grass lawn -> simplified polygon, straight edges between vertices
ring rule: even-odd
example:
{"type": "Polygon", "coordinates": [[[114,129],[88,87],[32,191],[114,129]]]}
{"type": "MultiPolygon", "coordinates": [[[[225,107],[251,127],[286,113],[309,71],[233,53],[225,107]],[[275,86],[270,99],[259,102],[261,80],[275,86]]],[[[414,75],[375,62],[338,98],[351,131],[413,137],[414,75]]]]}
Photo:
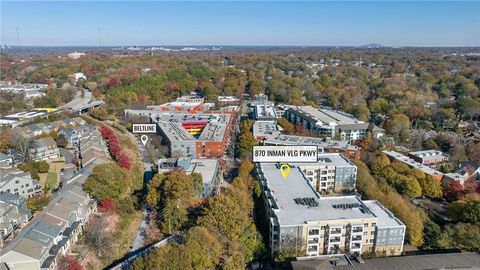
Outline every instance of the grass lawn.
{"type": "Polygon", "coordinates": [[[51,188],[56,188],[57,186],[57,173],[53,172],[48,172],[47,176],[46,177],[46,185],[47,183],[50,187],[51,188]]]}

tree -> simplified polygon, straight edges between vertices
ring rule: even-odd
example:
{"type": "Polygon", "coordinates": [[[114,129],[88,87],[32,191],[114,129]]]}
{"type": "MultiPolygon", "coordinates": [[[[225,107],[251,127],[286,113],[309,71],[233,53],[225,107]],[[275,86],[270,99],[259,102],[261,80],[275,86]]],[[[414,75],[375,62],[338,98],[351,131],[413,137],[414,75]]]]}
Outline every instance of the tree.
{"type": "Polygon", "coordinates": [[[130,180],[124,170],[115,163],[111,162],[107,163],[98,165],[92,170],[92,174],[88,177],[84,184],[84,189],[95,197],[101,201],[108,199],[118,200],[123,193],[127,192],[131,184],[130,180]]]}
{"type": "Polygon", "coordinates": [[[194,192],[197,195],[201,194],[203,191],[203,178],[201,174],[197,173],[192,173],[191,176],[193,178],[194,192]]]}
{"type": "Polygon", "coordinates": [[[442,233],[440,228],[437,224],[430,220],[425,221],[424,230],[424,242],[422,247],[425,248],[436,249],[440,247],[439,244],[439,240],[441,239],[442,233]]]}
{"type": "Polygon", "coordinates": [[[393,115],[388,118],[385,124],[386,131],[397,138],[400,139],[401,142],[405,142],[409,139],[410,135],[410,126],[411,126],[409,118],[405,114],[399,113],[393,115]]]}
{"type": "Polygon", "coordinates": [[[422,189],[424,195],[431,198],[440,198],[443,196],[443,192],[441,184],[441,182],[430,175],[426,175],[425,178],[418,179],[418,181],[422,189]]]}
{"type": "Polygon", "coordinates": [[[102,212],[109,213],[115,211],[115,202],[111,199],[109,198],[102,201],[99,206],[99,210],[102,212]]]}
{"type": "Polygon", "coordinates": [[[476,180],[476,175],[474,175],[470,177],[464,182],[464,191],[466,194],[473,193],[477,193],[478,185],[477,178],[476,180]]]}
{"type": "Polygon", "coordinates": [[[132,170],[131,169],[131,162],[129,158],[125,153],[121,153],[117,161],[118,165],[128,171],[132,170]]]}
{"type": "Polygon", "coordinates": [[[66,148],[68,145],[68,141],[64,134],[59,134],[61,135],[58,135],[56,140],[58,148],[59,147],[66,148]]]}
{"type": "Polygon", "coordinates": [[[86,225],[84,232],[85,240],[86,244],[90,247],[95,251],[97,256],[101,258],[102,257],[108,255],[112,247],[111,245],[105,245],[105,243],[110,243],[112,240],[112,236],[110,232],[105,230],[108,226],[108,215],[96,215],[91,217],[86,225]]]}
{"type": "Polygon", "coordinates": [[[67,270],[83,270],[84,268],[80,262],[79,260],[72,256],[67,255],[62,257],[57,265],[58,269],[67,270]]]}
{"type": "Polygon", "coordinates": [[[413,205],[407,198],[403,197],[394,190],[381,178],[378,180],[370,174],[368,167],[362,162],[358,160],[354,160],[354,163],[357,167],[357,177],[356,188],[366,197],[373,200],[378,200],[406,225],[406,238],[413,246],[421,246],[423,242],[423,235],[425,215],[422,210],[413,205]]]}
{"type": "Polygon", "coordinates": [[[24,137],[19,133],[15,133],[14,136],[13,140],[15,145],[15,149],[17,153],[23,162],[25,163],[30,161],[30,157],[29,152],[33,145],[33,141],[29,138],[24,137]]]}
{"type": "Polygon", "coordinates": [[[281,126],[283,128],[283,132],[286,134],[294,134],[294,128],[295,128],[293,124],[288,121],[287,119],[282,117],[277,119],[277,124],[281,126]]]}
{"type": "Polygon", "coordinates": [[[480,224],[475,224],[459,223],[457,224],[447,225],[443,232],[441,241],[440,245],[444,248],[450,247],[457,248],[462,250],[471,251],[477,251],[480,247],[480,224]]]}
{"type": "Polygon", "coordinates": [[[246,132],[248,133],[243,133],[240,137],[238,147],[239,147],[240,157],[245,158],[251,157],[253,152],[253,146],[257,144],[257,142],[255,138],[251,133],[252,132],[246,132]]]}
{"type": "Polygon", "coordinates": [[[445,198],[450,201],[454,201],[459,199],[464,196],[464,189],[462,185],[459,181],[453,181],[449,183],[448,183],[444,190],[445,198]]]}
{"type": "Polygon", "coordinates": [[[50,196],[46,194],[38,194],[40,195],[35,195],[27,199],[27,206],[32,212],[32,214],[36,212],[41,211],[47,206],[50,201],[50,196]]]}

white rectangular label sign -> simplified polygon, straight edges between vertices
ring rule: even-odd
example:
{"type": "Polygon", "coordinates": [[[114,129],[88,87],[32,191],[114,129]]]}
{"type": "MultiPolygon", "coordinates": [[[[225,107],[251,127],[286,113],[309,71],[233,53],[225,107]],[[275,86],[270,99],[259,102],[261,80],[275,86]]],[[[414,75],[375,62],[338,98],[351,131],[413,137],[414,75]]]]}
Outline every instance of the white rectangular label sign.
{"type": "Polygon", "coordinates": [[[156,133],[156,124],[133,124],[133,129],[132,127],[133,133],[156,133]]]}
{"type": "Polygon", "coordinates": [[[318,158],[318,147],[310,145],[311,146],[253,146],[253,162],[283,162],[287,163],[304,162],[317,162],[318,158]]]}

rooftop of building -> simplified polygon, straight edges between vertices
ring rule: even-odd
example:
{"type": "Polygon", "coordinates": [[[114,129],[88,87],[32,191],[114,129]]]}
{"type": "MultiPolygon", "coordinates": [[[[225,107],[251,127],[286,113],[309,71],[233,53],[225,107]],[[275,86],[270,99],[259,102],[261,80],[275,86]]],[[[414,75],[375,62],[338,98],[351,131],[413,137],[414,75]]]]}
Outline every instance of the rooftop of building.
{"type": "Polygon", "coordinates": [[[239,97],[233,96],[218,96],[217,99],[219,101],[239,101],[240,99],[239,97]]]}
{"type": "Polygon", "coordinates": [[[410,166],[410,167],[419,169],[423,171],[423,172],[433,176],[439,175],[440,176],[444,174],[440,172],[427,166],[417,162],[407,156],[404,155],[395,151],[384,150],[383,153],[392,158],[400,161],[410,166]]]}
{"type": "Polygon", "coordinates": [[[187,173],[198,173],[202,175],[202,177],[203,183],[207,184],[211,183],[215,175],[216,170],[213,169],[217,167],[218,167],[219,163],[218,159],[193,159],[192,158],[190,167],[187,169],[187,173]]]}
{"type": "Polygon", "coordinates": [[[162,131],[167,136],[170,141],[184,141],[189,140],[212,141],[222,141],[227,130],[231,115],[228,113],[220,114],[222,113],[196,114],[164,114],[157,116],[159,117],[152,118],[158,125],[162,131]],[[201,122],[203,121],[208,122],[204,127],[197,140],[183,127],[183,123],[190,122],[201,122]]]}
{"type": "Polygon", "coordinates": [[[321,125],[325,125],[334,126],[338,125],[359,124],[363,124],[364,122],[359,120],[352,115],[342,111],[330,109],[331,108],[325,108],[317,109],[311,106],[298,106],[289,108],[289,111],[293,111],[300,115],[304,118],[308,119],[313,122],[320,122],[321,125]]]}
{"type": "Polygon", "coordinates": [[[272,120],[268,121],[269,120],[264,121],[258,120],[260,121],[255,121],[253,125],[253,134],[255,137],[269,135],[280,134],[280,132],[276,123],[272,120]]]}
{"type": "Polygon", "coordinates": [[[302,260],[292,261],[292,270],[305,270],[309,269],[322,270],[383,270],[387,269],[392,270],[424,270],[428,269],[432,270],[439,269],[480,269],[480,253],[468,252],[466,253],[446,253],[419,255],[401,256],[370,259],[363,260],[363,264],[353,260],[347,260],[337,256],[330,257],[324,256],[312,259],[310,258],[302,260]],[[335,261],[342,261],[345,263],[334,265],[335,261]]]}
{"type": "Polygon", "coordinates": [[[404,224],[397,218],[386,208],[379,202],[375,200],[366,200],[368,201],[363,201],[363,202],[369,209],[378,219],[377,224],[378,227],[393,227],[404,226],[404,224]]]}
{"type": "Polygon", "coordinates": [[[273,118],[277,118],[277,115],[275,109],[273,105],[265,104],[258,104],[254,105],[254,113],[255,119],[273,118]]]}
{"type": "MultiPolygon", "coordinates": [[[[274,200],[276,207],[273,209],[277,216],[279,222],[282,226],[299,225],[310,222],[336,220],[344,220],[374,218],[378,218],[378,222],[384,224],[389,224],[393,218],[387,214],[383,215],[375,215],[362,200],[355,196],[320,197],[300,170],[295,166],[291,167],[290,172],[287,178],[283,178],[280,172],[278,164],[272,163],[260,163],[259,167],[274,200]],[[318,205],[316,206],[298,203],[294,200],[299,198],[312,198],[318,205]]],[[[376,207],[373,211],[382,211],[376,207]]]]}
{"type": "Polygon", "coordinates": [[[36,140],[33,142],[35,147],[39,148],[42,147],[56,147],[56,143],[54,139],[52,137],[48,136],[48,137],[41,138],[36,140]]]}
{"type": "Polygon", "coordinates": [[[429,150],[415,151],[409,152],[410,155],[418,157],[425,159],[432,158],[444,157],[448,157],[448,155],[447,154],[442,152],[442,151],[431,149],[433,150],[429,150]]]}
{"type": "Polygon", "coordinates": [[[346,167],[350,167],[355,166],[350,160],[341,154],[339,153],[324,153],[318,155],[318,161],[315,163],[291,163],[292,165],[297,166],[303,167],[320,166],[325,166],[346,167]]]}
{"type": "Polygon", "coordinates": [[[356,146],[352,145],[349,141],[331,140],[327,138],[311,137],[300,136],[292,135],[287,135],[273,132],[272,136],[266,136],[265,142],[270,144],[287,145],[316,145],[322,148],[327,148],[348,149],[357,150],[360,149],[356,146]]]}

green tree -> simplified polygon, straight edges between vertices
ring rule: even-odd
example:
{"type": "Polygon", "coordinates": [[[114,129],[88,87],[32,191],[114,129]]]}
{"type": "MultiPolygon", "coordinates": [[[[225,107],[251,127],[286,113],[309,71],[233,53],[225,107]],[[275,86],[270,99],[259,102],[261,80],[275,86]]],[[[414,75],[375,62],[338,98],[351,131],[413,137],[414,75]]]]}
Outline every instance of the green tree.
{"type": "Polygon", "coordinates": [[[119,199],[124,192],[128,192],[131,184],[128,176],[123,169],[113,162],[98,165],[92,170],[92,174],[88,177],[84,184],[85,190],[91,194],[100,201],[102,201],[109,198],[115,200],[119,199]]]}
{"type": "Polygon", "coordinates": [[[444,230],[442,234],[442,238],[439,244],[444,248],[450,247],[457,248],[462,250],[471,251],[477,251],[480,247],[480,224],[457,223],[459,224],[455,224],[447,225],[444,230]]]}
{"type": "Polygon", "coordinates": [[[41,194],[39,195],[35,195],[27,199],[27,206],[32,212],[32,214],[42,210],[47,206],[51,199],[49,195],[45,194],[41,194]]]}
{"type": "Polygon", "coordinates": [[[400,113],[396,113],[398,114],[391,115],[387,120],[385,124],[385,128],[388,133],[394,136],[402,142],[406,142],[409,139],[410,135],[410,126],[411,126],[409,118],[404,114],[400,113]]]}
{"type": "Polygon", "coordinates": [[[60,147],[64,148],[67,147],[68,143],[68,142],[66,138],[63,134],[59,134],[61,135],[57,136],[56,143],[57,141],[57,146],[60,147]]]}
{"type": "Polygon", "coordinates": [[[430,175],[427,175],[423,178],[417,179],[422,189],[424,195],[431,198],[439,198],[443,197],[443,190],[441,184],[441,182],[430,175]]]}
{"type": "Polygon", "coordinates": [[[437,224],[430,220],[427,220],[424,226],[424,242],[422,247],[424,248],[431,249],[435,249],[440,248],[439,242],[442,236],[442,232],[440,227],[437,224]]]}

